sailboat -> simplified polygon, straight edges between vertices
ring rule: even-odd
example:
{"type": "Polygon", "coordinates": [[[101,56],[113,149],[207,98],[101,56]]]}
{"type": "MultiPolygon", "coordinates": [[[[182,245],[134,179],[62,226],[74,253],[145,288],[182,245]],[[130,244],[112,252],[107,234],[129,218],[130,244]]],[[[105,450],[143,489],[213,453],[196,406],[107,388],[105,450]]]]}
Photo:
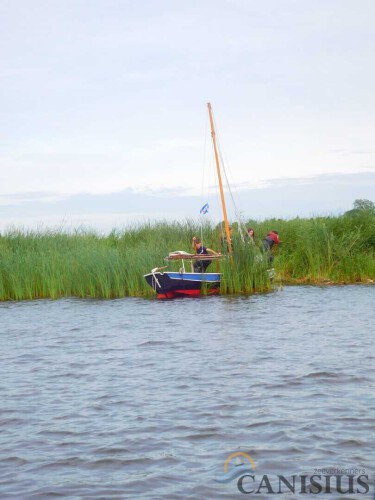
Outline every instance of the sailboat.
{"type": "Polygon", "coordinates": [[[165,271],[168,266],[153,269],[152,271],[144,276],[148,284],[153,288],[156,293],[158,298],[171,298],[188,296],[193,297],[199,296],[203,293],[208,294],[215,294],[219,293],[221,276],[219,272],[214,273],[198,272],[194,272],[194,262],[227,258],[232,255],[232,249],[230,231],[228,220],[223,186],[214,123],[211,103],[207,103],[216,166],[225,230],[227,244],[228,250],[228,254],[199,254],[192,254],[182,251],[171,252],[164,260],[171,261],[181,260],[181,269],[177,272],[165,271]],[[187,271],[185,268],[185,261],[191,262],[191,270],[187,271]]]}

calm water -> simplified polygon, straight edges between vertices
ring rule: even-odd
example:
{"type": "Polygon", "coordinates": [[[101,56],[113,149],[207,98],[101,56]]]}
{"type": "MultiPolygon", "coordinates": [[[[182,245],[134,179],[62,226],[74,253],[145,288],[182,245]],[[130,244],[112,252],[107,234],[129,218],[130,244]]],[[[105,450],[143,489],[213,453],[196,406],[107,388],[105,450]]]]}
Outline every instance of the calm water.
{"type": "MultiPolygon", "coordinates": [[[[62,497],[77,498],[277,498],[268,494],[242,495],[237,488],[237,480],[222,484],[214,480],[223,478],[225,460],[233,452],[244,452],[254,459],[257,480],[264,475],[314,474],[316,468],[360,468],[373,478],[375,393],[374,386],[374,319],[375,287],[365,286],[341,287],[290,287],[268,295],[245,298],[214,297],[168,301],[129,299],[109,301],[94,301],[73,299],[0,304],[1,363],[0,368],[0,497],[21,499],[62,497]]],[[[329,498],[374,498],[372,485],[369,494],[341,495],[335,491],[329,498]]],[[[284,494],[278,498],[312,498],[308,495],[284,494]]],[[[234,471],[234,458],[227,469],[234,471]]]]}

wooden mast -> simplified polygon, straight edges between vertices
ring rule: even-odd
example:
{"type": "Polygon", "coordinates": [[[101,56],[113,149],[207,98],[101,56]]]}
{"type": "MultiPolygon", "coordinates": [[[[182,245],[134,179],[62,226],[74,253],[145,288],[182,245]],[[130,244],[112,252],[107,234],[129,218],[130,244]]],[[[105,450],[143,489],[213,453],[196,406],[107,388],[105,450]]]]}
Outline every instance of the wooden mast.
{"type": "Polygon", "coordinates": [[[232,246],[230,232],[227,215],[225,200],[223,187],[222,182],[220,167],[216,141],[216,137],[213,118],[212,112],[212,108],[211,103],[207,103],[209,115],[211,128],[211,132],[214,150],[218,179],[220,191],[221,200],[226,234],[228,249],[229,254],[232,254],[232,246]]]}

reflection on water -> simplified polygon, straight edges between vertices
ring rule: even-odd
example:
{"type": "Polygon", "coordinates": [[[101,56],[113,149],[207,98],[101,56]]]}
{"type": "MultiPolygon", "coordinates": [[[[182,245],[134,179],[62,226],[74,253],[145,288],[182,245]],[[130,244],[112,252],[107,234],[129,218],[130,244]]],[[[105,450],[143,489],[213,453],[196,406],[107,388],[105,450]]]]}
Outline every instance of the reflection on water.
{"type": "MultiPolygon", "coordinates": [[[[374,453],[374,368],[373,329],[375,288],[369,286],[325,287],[292,287],[267,295],[247,297],[213,297],[168,301],[128,299],[110,301],[66,300],[0,304],[1,380],[0,490],[2,499],[12,495],[18,498],[39,497],[56,495],[95,498],[240,498],[236,479],[224,484],[214,481],[223,477],[225,460],[231,453],[239,451],[252,456],[258,478],[265,474],[313,474],[317,468],[364,468],[369,475],[373,475],[374,453]]],[[[270,498],[259,493],[256,498],[270,498]]],[[[357,498],[347,494],[342,498],[357,498]]],[[[230,462],[228,472],[234,471],[230,462]]]]}

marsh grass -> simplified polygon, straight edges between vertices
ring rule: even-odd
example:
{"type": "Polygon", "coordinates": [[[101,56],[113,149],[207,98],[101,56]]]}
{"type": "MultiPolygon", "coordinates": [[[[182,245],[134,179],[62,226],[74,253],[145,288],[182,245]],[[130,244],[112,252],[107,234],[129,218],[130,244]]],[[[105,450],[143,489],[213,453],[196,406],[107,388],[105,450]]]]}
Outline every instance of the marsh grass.
{"type": "MultiPolygon", "coordinates": [[[[14,300],[71,296],[109,299],[128,296],[153,296],[154,292],[142,277],[153,268],[166,265],[164,258],[170,251],[179,250],[191,251],[191,240],[193,235],[201,236],[201,229],[191,220],[173,223],[161,222],[131,227],[123,231],[115,230],[105,236],[83,229],[70,233],[60,231],[9,231],[0,237],[0,300],[14,300]]],[[[233,243],[234,250],[233,257],[222,259],[219,264],[213,261],[208,270],[212,272],[218,271],[222,272],[221,293],[226,294],[249,293],[268,291],[272,287],[267,270],[269,262],[261,250],[261,241],[268,231],[277,229],[283,242],[277,250],[274,263],[278,279],[285,283],[366,282],[375,279],[375,218],[370,213],[355,217],[348,216],[285,220],[267,220],[263,222],[248,222],[256,231],[255,246],[248,241],[243,245],[234,228],[233,243]]],[[[203,230],[204,245],[219,251],[223,251],[217,227],[206,224],[203,230]]],[[[170,263],[170,269],[177,270],[182,266],[180,261],[170,263]]],[[[186,270],[191,271],[187,263],[186,270]]]]}
{"type": "Polygon", "coordinates": [[[275,256],[275,266],[282,281],[288,283],[295,282],[318,283],[331,282],[335,283],[356,282],[367,282],[375,279],[375,219],[373,215],[364,213],[361,217],[342,216],[338,217],[321,217],[308,219],[278,220],[271,220],[255,225],[257,233],[262,235],[273,229],[278,231],[283,243],[277,248],[275,256]]]}

